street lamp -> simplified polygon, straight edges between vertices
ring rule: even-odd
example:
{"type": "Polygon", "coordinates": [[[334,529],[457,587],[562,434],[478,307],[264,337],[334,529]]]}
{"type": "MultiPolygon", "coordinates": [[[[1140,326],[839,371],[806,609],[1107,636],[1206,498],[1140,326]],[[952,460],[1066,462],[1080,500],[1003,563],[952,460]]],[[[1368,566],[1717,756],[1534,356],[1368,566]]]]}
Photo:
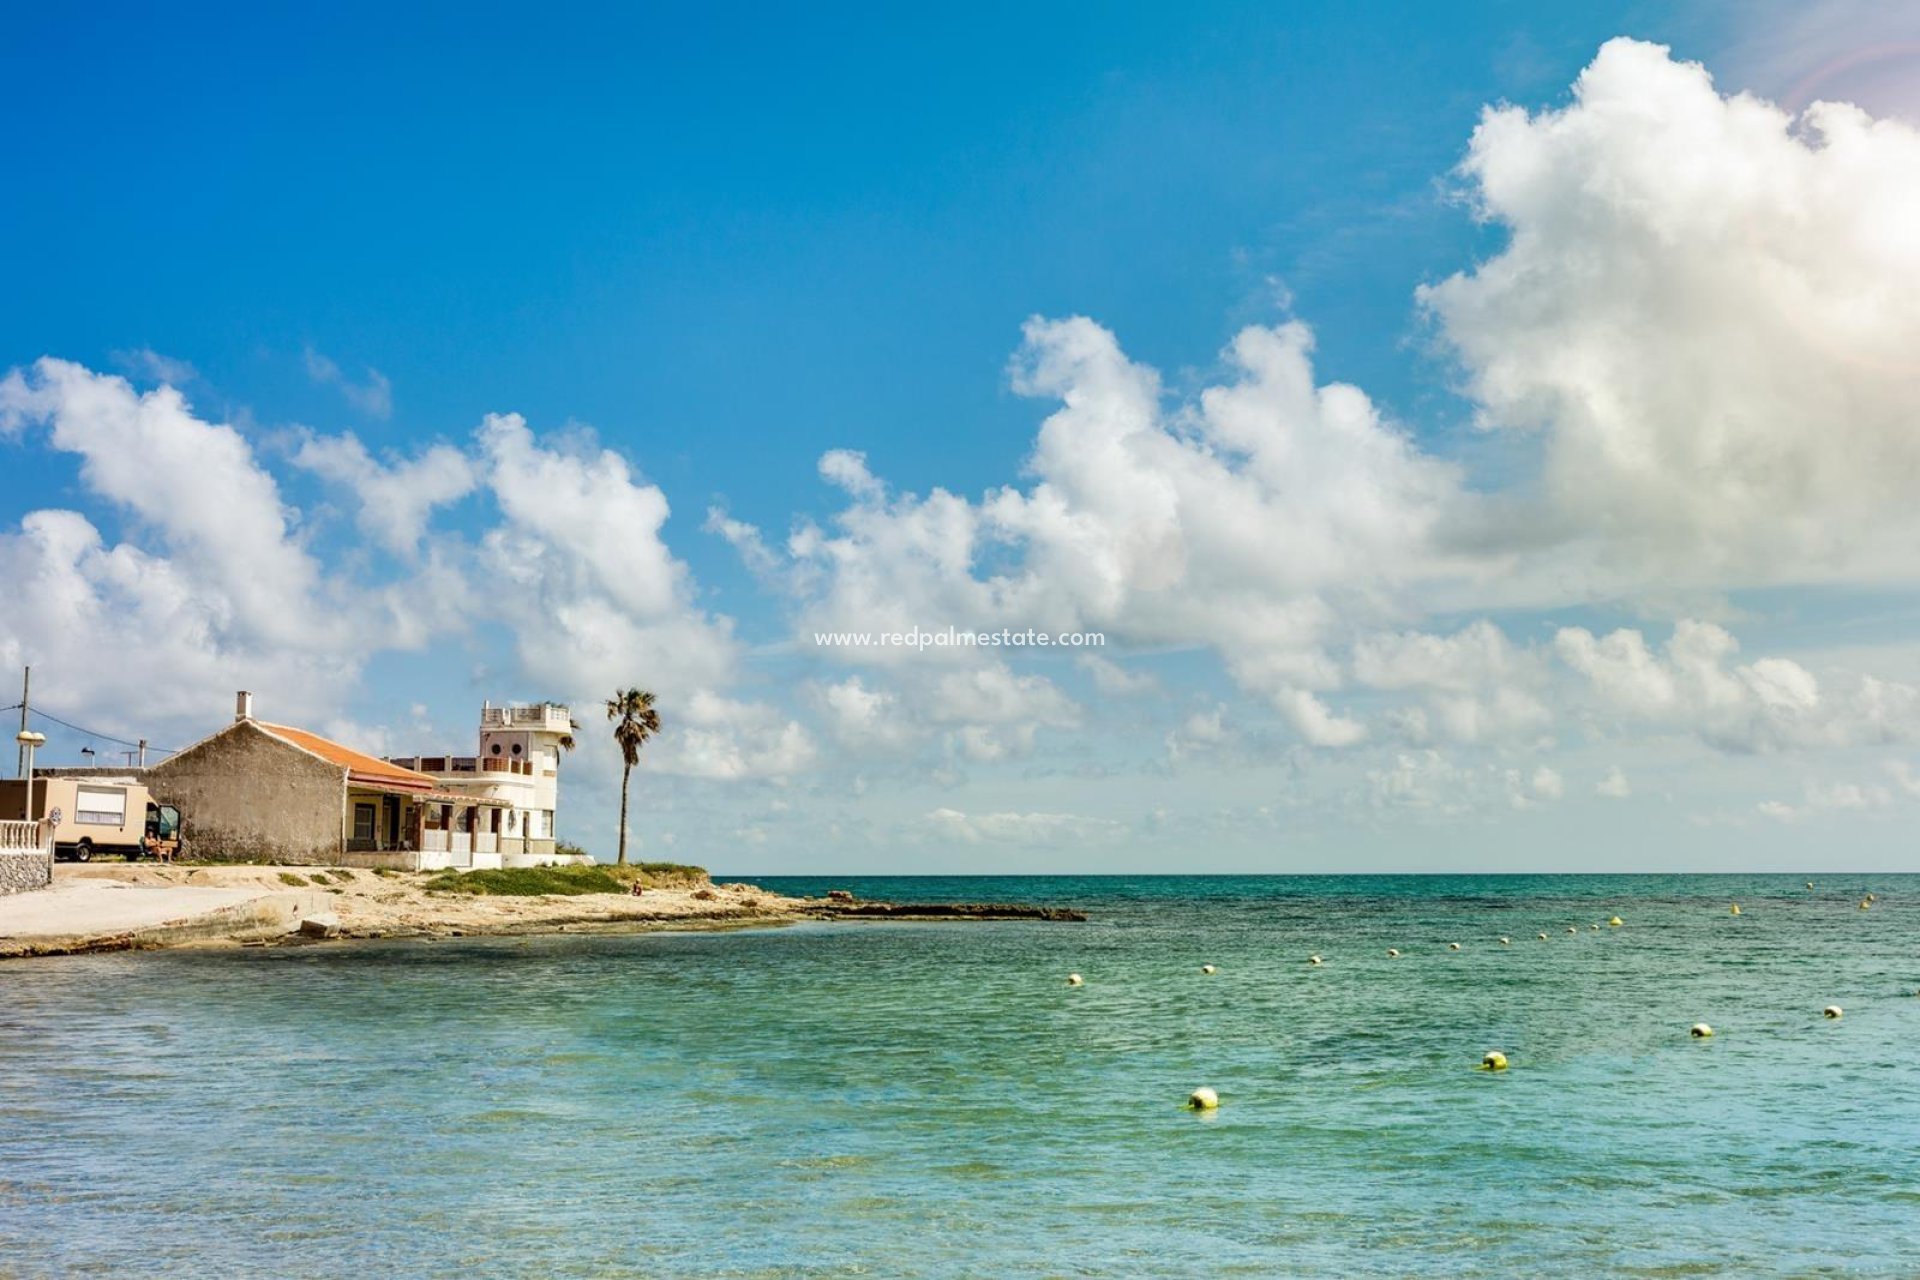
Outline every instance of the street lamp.
{"type": "Polygon", "coordinates": [[[16,736],[16,742],[24,748],[26,761],[24,774],[26,787],[24,817],[29,822],[33,821],[33,762],[35,750],[46,742],[46,735],[30,730],[22,729],[16,736]]]}

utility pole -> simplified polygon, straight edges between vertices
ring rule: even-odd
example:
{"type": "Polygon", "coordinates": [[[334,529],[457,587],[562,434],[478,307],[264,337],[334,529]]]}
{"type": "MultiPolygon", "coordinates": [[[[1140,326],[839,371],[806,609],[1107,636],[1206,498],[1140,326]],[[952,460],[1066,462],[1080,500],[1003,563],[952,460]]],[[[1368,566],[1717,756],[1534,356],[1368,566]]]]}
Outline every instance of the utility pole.
{"type": "MultiPolygon", "coordinates": [[[[28,666],[24,668],[19,734],[24,735],[29,731],[29,704],[31,668],[28,666]]],[[[16,775],[17,779],[26,777],[27,762],[29,753],[24,737],[17,739],[20,743],[18,750],[16,775]]]]}

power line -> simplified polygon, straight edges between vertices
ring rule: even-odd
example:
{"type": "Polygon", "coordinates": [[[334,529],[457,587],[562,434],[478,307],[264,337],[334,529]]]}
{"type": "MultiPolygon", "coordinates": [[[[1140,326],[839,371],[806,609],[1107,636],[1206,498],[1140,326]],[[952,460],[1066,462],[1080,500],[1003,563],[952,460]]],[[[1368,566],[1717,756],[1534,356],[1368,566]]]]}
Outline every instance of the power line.
{"type": "MultiPolygon", "coordinates": [[[[123,739],[116,736],[89,729],[61,719],[37,708],[29,708],[29,714],[94,739],[109,741],[137,751],[142,746],[140,742],[123,739]]],[[[174,754],[174,750],[157,748],[148,743],[147,748],[153,754],[164,755],[174,754]]],[[[1,709],[0,711],[18,710],[20,703],[1,709]]]]}

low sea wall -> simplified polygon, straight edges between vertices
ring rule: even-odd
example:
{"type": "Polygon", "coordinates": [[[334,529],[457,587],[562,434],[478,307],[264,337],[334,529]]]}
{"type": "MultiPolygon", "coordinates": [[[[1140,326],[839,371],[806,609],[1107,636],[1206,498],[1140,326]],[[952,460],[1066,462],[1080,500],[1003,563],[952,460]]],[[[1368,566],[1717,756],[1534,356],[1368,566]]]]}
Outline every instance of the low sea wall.
{"type": "Polygon", "coordinates": [[[0,850],[0,895],[16,893],[46,888],[51,884],[53,863],[51,852],[46,850],[0,850]]]}

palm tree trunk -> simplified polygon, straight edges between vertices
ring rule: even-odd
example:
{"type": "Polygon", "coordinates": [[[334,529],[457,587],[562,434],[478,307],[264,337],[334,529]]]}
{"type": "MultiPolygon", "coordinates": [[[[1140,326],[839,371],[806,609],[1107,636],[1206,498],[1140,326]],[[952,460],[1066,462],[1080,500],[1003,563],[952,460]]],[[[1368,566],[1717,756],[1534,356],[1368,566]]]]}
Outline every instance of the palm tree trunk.
{"type": "Polygon", "coordinates": [[[620,811],[618,853],[617,864],[623,867],[628,864],[628,789],[632,765],[623,765],[622,798],[620,811]]]}

